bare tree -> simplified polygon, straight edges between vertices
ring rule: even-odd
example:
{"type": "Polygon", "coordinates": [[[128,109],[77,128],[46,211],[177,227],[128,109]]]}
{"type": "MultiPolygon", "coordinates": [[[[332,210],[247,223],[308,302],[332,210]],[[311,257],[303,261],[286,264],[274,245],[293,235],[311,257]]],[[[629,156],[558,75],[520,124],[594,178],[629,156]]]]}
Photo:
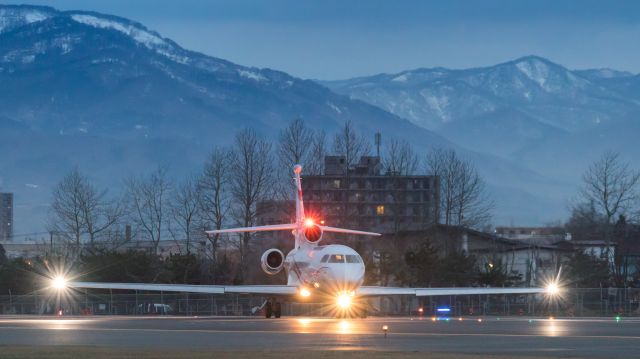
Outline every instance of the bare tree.
{"type": "Polygon", "coordinates": [[[460,164],[454,151],[440,148],[436,148],[427,154],[426,162],[429,173],[438,177],[440,185],[440,204],[437,208],[437,213],[436,218],[444,224],[449,225],[453,225],[453,210],[455,206],[457,173],[459,171],[458,167],[460,164]]]}
{"type": "Polygon", "coordinates": [[[54,232],[70,241],[74,248],[76,255],[80,252],[82,236],[86,233],[85,214],[83,207],[84,178],[79,171],[78,168],[74,168],[57,184],[53,191],[53,199],[51,207],[49,228],[50,232],[54,232]]]}
{"type": "Polygon", "coordinates": [[[382,159],[383,165],[387,172],[403,176],[413,175],[417,170],[419,163],[418,157],[410,143],[405,140],[392,139],[387,147],[382,159]]]}
{"type": "Polygon", "coordinates": [[[316,130],[311,142],[311,151],[305,167],[305,173],[312,175],[320,175],[324,173],[324,160],[326,153],[326,133],[322,130],[316,130]]]}
{"type": "Polygon", "coordinates": [[[345,157],[345,175],[348,176],[349,168],[356,164],[361,156],[364,156],[369,154],[371,150],[371,145],[365,138],[357,133],[351,121],[347,120],[339,132],[335,134],[333,145],[334,145],[334,151],[336,155],[340,155],[345,157]]]}
{"type": "Polygon", "coordinates": [[[494,206],[494,202],[487,194],[484,182],[475,167],[469,162],[459,158],[454,150],[440,149],[434,149],[428,154],[426,159],[428,170],[432,175],[438,176],[440,187],[440,205],[436,216],[446,225],[455,225],[471,227],[481,226],[490,220],[490,213],[494,206]]]}
{"type": "Polygon", "coordinates": [[[79,170],[75,168],[65,176],[55,188],[53,193],[52,216],[49,226],[50,231],[66,238],[72,242],[76,256],[81,250],[83,237],[88,237],[89,244],[93,246],[99,235],[106,232],[116,224],[123,215],[123,209],[119,201],[107,199],[107,191],[98,189],[87,177],[81,174],[79,170]]]}
{"type": "Polygon", "coordinates": [[[274,174],[275,178],[274,185],[274,192],[277,198],[284,200],[291,199],[290,183],[291,175],[291,171],[294,165],[299,164],[306,168],[307,161],[311,152],[311,145],[313,138],[313,131],[305,125],[304,120],[299,118],[291,121],[287,127],[280,132],[276,148],[277,162],[278,167],[274,174]]]}
{"type": "MultiPolygon", "coordinates": [[[[342,217],[346,220],[353,217],[352,209],[355,206],[351,206],[351,168],[356,165],[361,157],[369,154],[371,149],[370,143],[362,136],[357,133],[351,121],[347,120],[341,130],[335,134],[333,144],[335,154],[344,157],[344,183],[343,187],[345,190],[342,205],[342,217]]],[[[346,223],[349,225],[355,225],[351,223],[346,223]]]]}
{"type": "MultiPolygon", "coordinates": [[[[234,216],[241,226],[248,227],[255,225],[257,213],[257,202],[266,199],[271,192],[272,178],[272,169],[271,144],[260,138],[252,129],[246,129],[236,134],[233,150],[231,169],[232,176],[230,180],[232,197],[235,203],[234,216]]],[[[242,234],[242,241],[239,249],[241,261],[241,272],[242,280],[246,279],[247,269],[247,257],[249,253],[249,243],[252,235],[248,232],[242,234]]]]}
{"type": "Polygon", "coordinates": [[[198,180],[192,176],[189,176],[181,183],[177,185],[171,199],[171,217],[173,226],[168,227],[174,240],[179,241],[184,240],[187,255],[191,253],[191,245],[192,235],[197,227],[197,214],[199,209],[198,196],[199,198],[198,188],[198,180]]]}
{"type": "Polygon", "coordinates": [[[141,178],[131,177],[126,181],[127,195],[129,200],[133,220],[145,235],[153,244],[155,253],[158,254],[159,243],[162,237],[162,232],[167,220],[167,208],[168,194],[171,188],[171,184],[167,177],[167,172],[165,168],[159,168],[146,178],[141,178]]]}
{"type": "Polygon", "coordinates": [[[396,235],[410,224],[405,221],[406,212],[410,208],[409,199],[405,190],[408,184],[407,180],[404,176],[410,175],[414,173],[418,165],[418,159],[411,146],[408,142],[392,139],[389,143],[382,155],[382,164],[386,171],[387,175],[392,182],[394,190],[390,192],[387,196],[391,198],[390,208],[390,212],[393,223],[393,233],[396,235]]]}
{"type": "Polygon", "coordinates": [[[632,211],[638,196],[638,187],[640,180],[640,172],[632,170],[628,163],[622,162],[618,152],[607,151],[596,161],[591,165],[583,175],[583,186],[579,192],[582,203],[589,203],[594,207],[596,212],[602,216],[604,222],[605,256],[610,258],[610,244],[615,218],[632,211]]]}
{"type": "Polygon", "coordinates": [[[89,236],[89,243],[93,246],[98,236],[107,231],[113,226],[117,224],[124,214],[124,209],[120,201],[116,199],[112,200],[107,199],[107,189],[101,191],[94,186],[87,178],[83,177],[81,202],[81,206],[85,222],[87,235],[89,236]]]}
{"type": "Polygon", "coordinates": [[[307,127],[302,119],[298,118],[290,122],[288,126],[283,130],[280,133],[278,144],[278,157],[280,165],[284,168],[290,170],[296,164],[306,164],[306,162],[312,149],[311,145],[314,135],[313,131],[307,127]]]}
{"type": "MultiPolygon", "coordinates": [[[[217,147],[211,152],[205,164],[203,172],[198,184],[198,197],[199,215],[203,230],[210,229],[221,229],[227,219],[228,213],[230,209],[230,175],[229,177],[230,166],[231,150],[217,147]]],[[[208,237],[211,247],[211,274],[215,283],[218,279],[217,266],[218,268],[217,251],[220,245],[220,235],[216,234],[208,237]]]]}
{"type": "Polygon", "coordinates": [[[580,190],[580,194],[585,203],[593,203],[597,211],[604,215],[605,220],[608,225],[612,224],[617,215],[624,214],[631,209],[638,197],[638,185],[640,181],[640,172],[630,169],[629,164],[621,161],[619,153],[608,151],[601,156],[601,158],[592,164],[583,175],[583,186],[580,190]]]}
{"type": "Polygon", "coordinates": [[[477,227],[486,224],[491,218],[491,211],[495,205],[493,201],[489,196],[486,190],[484,182],[474,165],[467,161],[463,161],[460,167],[461,170],[459,175],[458,194],[456,202],[457,207],[455,210],[456,220],[459,225],[470,227],[477,227]]]}

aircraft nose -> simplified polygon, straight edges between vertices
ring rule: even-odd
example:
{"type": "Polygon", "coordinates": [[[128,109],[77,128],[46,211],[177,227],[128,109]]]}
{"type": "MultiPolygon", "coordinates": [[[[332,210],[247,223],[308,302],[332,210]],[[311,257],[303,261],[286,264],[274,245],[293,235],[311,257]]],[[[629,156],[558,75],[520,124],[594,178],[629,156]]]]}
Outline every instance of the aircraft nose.
{"type": "Polygon", "coordinates": [[[334,278],[340,283],[342,288],[350,289],[354,289],[358,287],[362,284],[363,280],[364,274],[362,270],[355,270],[354,269],[347,271],[338,271],[334,272],[334,278]]]}

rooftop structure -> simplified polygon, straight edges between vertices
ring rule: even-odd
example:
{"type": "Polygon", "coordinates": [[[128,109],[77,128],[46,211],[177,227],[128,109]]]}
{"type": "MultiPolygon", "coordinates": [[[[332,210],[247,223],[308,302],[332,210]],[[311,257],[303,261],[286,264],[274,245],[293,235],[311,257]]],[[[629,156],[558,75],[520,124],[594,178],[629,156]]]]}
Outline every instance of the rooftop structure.
{"type": "Polygon", "coordinates": [[[0,193],[0,241],[7,241],[13,239],[13,193],[0,193]]]}
{"type": "MultiPolygon", "coordinates": [[[[439,183],[437,177],[426,175],[403,175],[387,172],[383,174],[380,158],[376,156],[363,156],[356,165],[348,167],[344,156],[325,156],[325,173],[321,175],[302,176],[302,184],[306,214],[325,221],[330,226],[343,226],[382,233],[396,233],[402,230],[415,230],[424,229],[436,223],[436,208],[439,196],[439,183]]],[[[293,202],[281,201],[268,201],[258,205],[258,224],[281,223],[293,215],[293,202]]]]}

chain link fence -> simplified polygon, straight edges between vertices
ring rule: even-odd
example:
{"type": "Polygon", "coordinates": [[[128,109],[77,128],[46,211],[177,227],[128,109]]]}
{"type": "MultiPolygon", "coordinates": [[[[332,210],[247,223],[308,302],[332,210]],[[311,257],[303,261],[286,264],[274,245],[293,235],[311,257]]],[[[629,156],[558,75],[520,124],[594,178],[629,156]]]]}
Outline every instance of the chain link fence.
{"type": "MultiPolygon", "coordinates": [[[[393,296],[360,300],[356,305],[371,315],[382,316],[413,315],[436,316],[439,308],[448,308],[447,314],[454,316],[548,316],[569,317],[640,316],[640,288],[598,288],[594,289],[565,289],[557,298],[539,294],[521,295],[478,295],[429,297],[393,296]]],[[[0,314],[40,314],[91,315],[174,315],[197,316],[263,316],[262,307],[268,298],[263,296],[237,295],[213,295],[182,293],[110,292],[81,291],[65,293],[36,293],[25,295],[0,295],[0,314]]],[[[335,311],[335,304],[305,303],[283,300],[282,313],[289,316],[331,316],[335,311]]]]}

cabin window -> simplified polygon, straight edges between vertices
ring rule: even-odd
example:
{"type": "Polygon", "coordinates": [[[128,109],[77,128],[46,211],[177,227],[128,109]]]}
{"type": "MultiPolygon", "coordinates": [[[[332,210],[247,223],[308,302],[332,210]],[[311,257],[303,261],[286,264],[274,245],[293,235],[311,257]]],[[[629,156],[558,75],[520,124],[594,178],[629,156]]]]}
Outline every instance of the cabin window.
{"type": "Polygon", "coordinates": [[[346,262],[349,263],[359,263],[361,262],[357,255],[346,255],[346,262]]]}
{"type": "Polygon", "coordinates": [[[346,256],[338,254],[333,254],[335,255],[331,255],[329,259],[329,263],[344,263],[344,257],[346,256]]]}

